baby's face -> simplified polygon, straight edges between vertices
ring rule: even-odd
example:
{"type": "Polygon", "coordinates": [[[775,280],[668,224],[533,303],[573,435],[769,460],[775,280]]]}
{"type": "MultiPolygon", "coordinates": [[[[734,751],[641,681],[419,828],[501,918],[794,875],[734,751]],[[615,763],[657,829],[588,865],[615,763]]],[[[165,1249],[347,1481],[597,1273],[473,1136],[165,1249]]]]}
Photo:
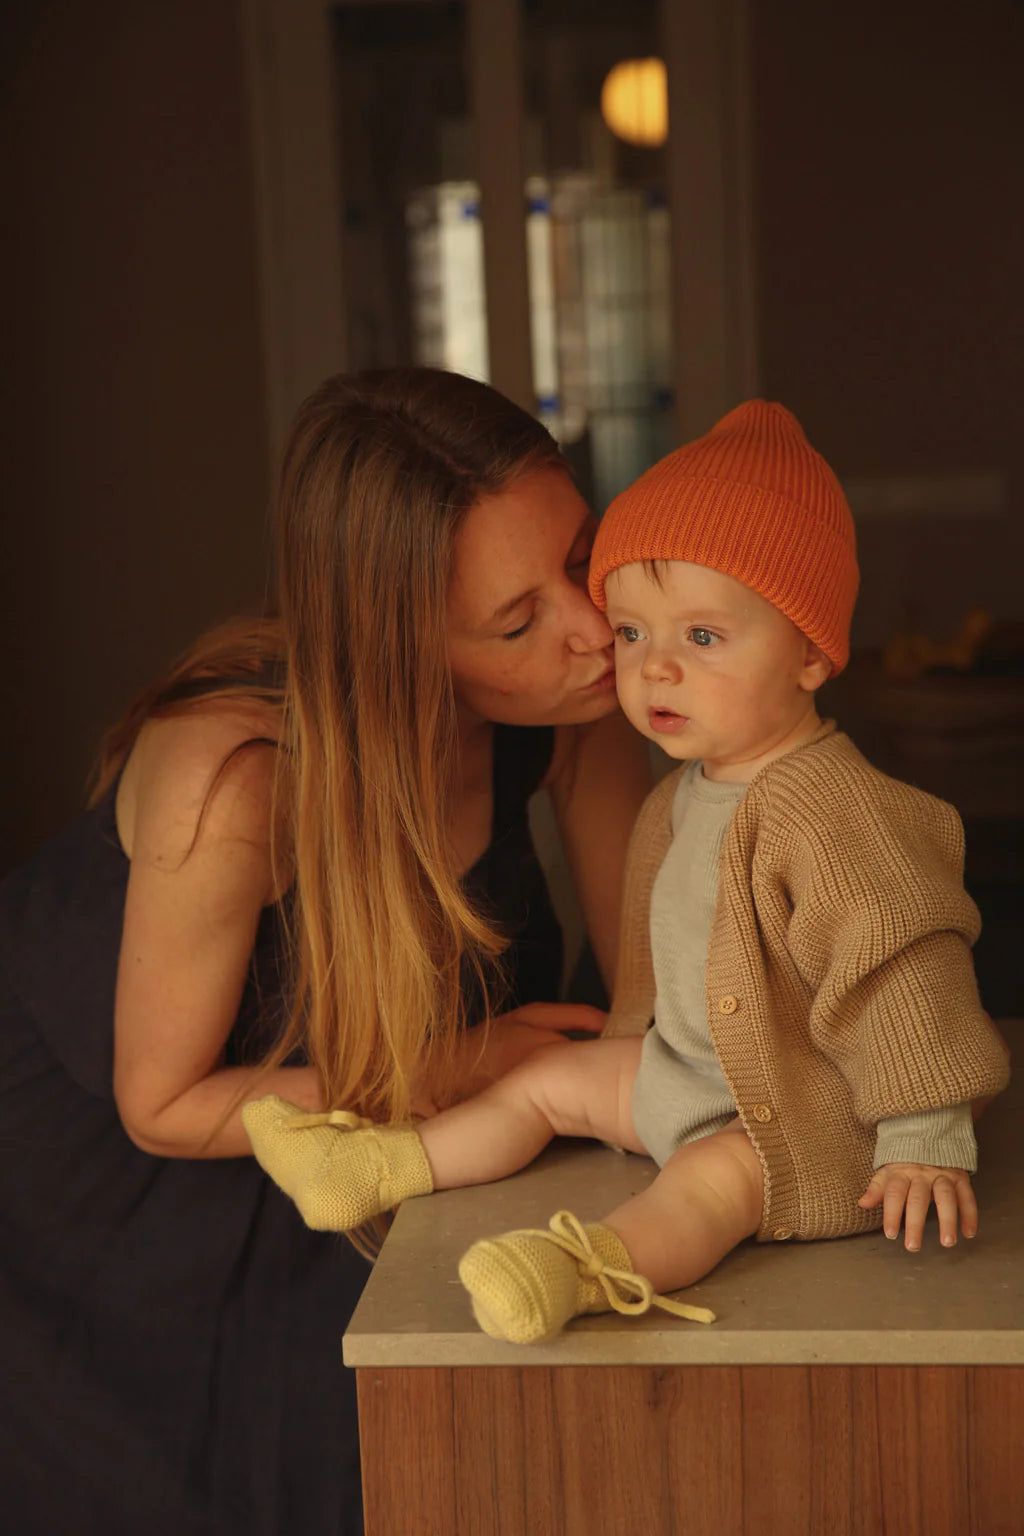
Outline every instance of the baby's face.
{"type": "Polygon", "coordinates": [[[802,729],[815,726],[813,692],[829,675],[829,663],[796,626],[762,596],[731,577],[690,562],[661,561],[654,576],[639,562],[615,570],[606,578],[607,616],[615,635],[616,686],[623,709],[633,725],[676,759],[702,759],[708,778],[743,782],[800,738],[802,729]]]}

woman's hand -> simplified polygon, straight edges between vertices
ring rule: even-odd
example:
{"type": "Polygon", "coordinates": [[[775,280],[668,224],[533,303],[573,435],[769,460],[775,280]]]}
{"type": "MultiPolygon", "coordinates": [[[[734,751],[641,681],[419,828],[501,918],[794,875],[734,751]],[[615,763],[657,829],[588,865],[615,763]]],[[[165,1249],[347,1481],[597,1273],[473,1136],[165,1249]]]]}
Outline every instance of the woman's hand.
{"type": "Polygon", "coordinates": [[[974,1238],[978,1228],[978,1209],[968,1173],[961,1169],[909,1163],[892,1163],[877,1169],[858,1205],[869,1210],[883,1205],[883,1223],[885,1235],[892,1240],[898,1237],[905,1209],[905,1248],[913,1253],[920,1250],[925,1220],[930,1203],[934,1200],[939,1223],[940,1241],[944,1247],[956,1244],[958,1222],[965,1238],[974,1238]]]}
{"type": "MultiPolygon", "coordinates": [[[[555,1003],[531,1003],[510,1011],[467,1033],[459,1043],[454,1090],[444,1096],[448,1103],[459,1102],[481,1091],[538,1050],[556,1044],[566,1044],[567,1032],[580,1032],[590,1036],[600,1035],[608,1017],[600,1010],[585,1004],[555,1003]]],[[[420,1116],[431,1116],[444,1106],[427,1090],[416,1094],[413,1111],[420,1116]]]]}
{"type": "MultiPolygon", "coordinates": [[[[566,1043],[566,1034],[571,1031],[584,1032],[590,1036],[599,1036],[606,1022],[607,1015],[599,1009],[584,1004],[554,1003],[531,1003],[499,1016],[486,1027],[486,1041],[479,1071],[486,1075],[475,1091],[500,1077],[543,1046],[566,1043]]],[[[467,1042],[471,1051],[473,1044],[471,1034],[467,1042]]]]}

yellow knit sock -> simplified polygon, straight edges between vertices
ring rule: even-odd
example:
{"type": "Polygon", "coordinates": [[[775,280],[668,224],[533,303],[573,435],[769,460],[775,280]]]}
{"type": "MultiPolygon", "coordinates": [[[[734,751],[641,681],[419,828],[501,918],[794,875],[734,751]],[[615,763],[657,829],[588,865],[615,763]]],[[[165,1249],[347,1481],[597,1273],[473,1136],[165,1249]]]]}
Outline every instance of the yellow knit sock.
{"type": "Polygon", "coordinates": [[[678,1317],[708,1325],[716,1319],[712,1311],[655,1294],[650,1281],[634,1272],[628,1252],[617,1234],[602,1225],[583,1227],[571,1213],[563,1210],[550,1219],[549,1230],[524,1230],[479,1242],[466,1252],[459,1266],[460,1278],[471,1295],[474,1314],[482,1329],[492,1337],[522,1344],[546,1341],[556,1335],[573,1316],[612,1309],[624,1315],[640,1315],[653,1307],[678,1317]]]}
{"type": "MultiPolygon", "coordinates": [[[[475,1243],[459,1263],[459,1276],[471,1296],[474,1315],[481,1328],[491,1337],[521,1344],[545,1341],[557,1335],[571,1318],[587,1313],[611,1310],[613,1305],[596,1277],[604,1269],[632,1273],[630,1256],[616,1233],[600,1225],[580,1228],[591,1255],[571,1253],[547,1232],[526,1230],[475,1243]]],[[[559,1216],[550,1223],[555,1232],[559,1216]]]]}
{"type": "Polygon", "coordinates": [[[433,1192],[433,1179],[420,1137],[412,1126],[377,1126],[346,1111],[311,1113],[272,1094],[243,1106],[242,1119],[259,1164],[295,1202],[307,1226],[320,1230],[349,1231],[410,1197],[433,1192]]]}

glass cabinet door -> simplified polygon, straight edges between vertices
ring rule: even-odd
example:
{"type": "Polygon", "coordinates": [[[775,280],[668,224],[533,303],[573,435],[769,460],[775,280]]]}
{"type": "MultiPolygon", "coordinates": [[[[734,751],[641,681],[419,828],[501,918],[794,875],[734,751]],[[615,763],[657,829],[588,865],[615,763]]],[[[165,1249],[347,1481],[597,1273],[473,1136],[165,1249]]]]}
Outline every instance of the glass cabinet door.
{"type": "Polygon", "coordinates": [[[516,232],[525,250],[484,248],[490,189],[481,185],[478,125],[474,121],[472,26],[487,27],[494,8],[425,0],[391,3],[334,5],[331,16],[343,200],[343,245],[349,365],[358,368],[413,361],[502,382],[487,321],[487,283],[504,292],[524,270],[528,297],[529,403],[561,442],[589,499],[599,508],[671,445],[673,428],[669,298],[669,218],[665,171],[665,69],[659,58],[656,0],[518,0],[516,54],[498,62],[515,71],[519,111],[497,131],[506,151],[514,134],[521,174],[516,232]]]}

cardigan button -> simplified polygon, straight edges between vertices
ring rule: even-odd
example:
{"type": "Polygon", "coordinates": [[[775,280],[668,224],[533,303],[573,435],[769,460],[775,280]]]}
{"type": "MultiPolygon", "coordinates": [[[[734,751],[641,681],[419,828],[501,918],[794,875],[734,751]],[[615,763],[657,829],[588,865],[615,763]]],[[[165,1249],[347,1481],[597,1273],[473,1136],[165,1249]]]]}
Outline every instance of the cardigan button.
{"type": "Polygon", "coordinates": [[[736,1012],[738,1005],[738,999],[732,995],[725,995],[720,998],[718,1004],[719,1011],[724,1015],[730,1015],[736,1012]]]}
{"type": "Polygon", "coordinates": [[[771,1108],[767,1104],[759,1103],[754,1106],[753,1113],[756,1120],[761,1123],[768,1123],[773,1117],[771,1108]]]}
{"type": "Polygon", "coordinates": [[[779,1227],[773,1231],[773,1239],[777,1241],[786,1241],[792,1238],[793,1235],[792,1230],[784,1227],[779,1227]]]}

